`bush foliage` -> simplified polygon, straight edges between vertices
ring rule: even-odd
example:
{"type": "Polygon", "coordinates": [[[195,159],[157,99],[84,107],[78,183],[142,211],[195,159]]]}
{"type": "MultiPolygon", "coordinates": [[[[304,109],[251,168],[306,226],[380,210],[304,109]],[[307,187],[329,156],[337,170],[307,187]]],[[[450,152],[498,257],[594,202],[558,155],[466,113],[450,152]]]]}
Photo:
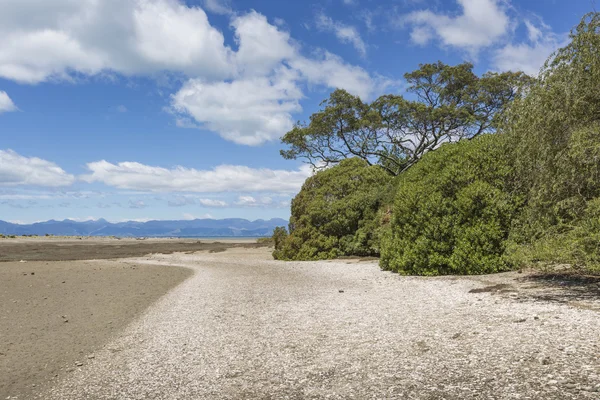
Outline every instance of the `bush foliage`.
{"type": "Polygon", "coordinates": [[[505,242],[509,234],[511,221],[520,203],[504,190],[511,175],[511,169],[503,156],[505,149],[503,145],[504,137],[499,135],[487,135],[473,140],[444,145],[437,150],[429,153],[400,179],[393,211],[391,229],[383,241],[381,268],[407,274],[431,275],[446,274],[477,274],[501,271],[509,267],[503,257],[505,242]]]}
{"type": "Polygon", "coordinates": [[[379,166],[370,166],[363,160],[355,158],[344,160],[334,167],[319,172],[307,179],[300,192],[292,201],[289,236],[280,231],[276,231],[276,249],[273,256],[277,259],[290,260],[304,260],[329,259],[346,255],[369,256],[378,255],[378,223],[377,215],[386,191],[391,182],[390,176],[379,166]]]}
{"type": "Polygon", "coordinates": [[[527,96],[515,102],[506,120],[505,130],[510,137],[514,150],[514,163],[516,175],[516,190],[523,194],[527,202],[511,233],[515,260],[523,264],[535,262],[564,262],[580,266],[594,267],[598,265],[598,205],[600,193],[600,14],[592,13],[584,17],[582,21],[570,34],[571,42],[565,47],[559,50],[549,59],[540,73],[540,77],[527,96]]]}
{"type": "MultiPolygon", "coordinates": [[[[385,104],[377,114],[366,104],[335,91],[326,108],[311,118],[311,123],[288,134],[283,142],[293,145],[287,157],[305,156],[327,162],[337,162],[348,155],[330,144],[335,140],[369,150],[371,145],[384,153],[362,152],[350,147],[348,152],[363,158],[344,159],[337,166],[320,172],[308,179],[293,203],[288,236],[284,229],[277,231],[275,257],[281,259],[308,260],[350,255],[367,256],[381,254],[381,268],[402,273],[423,275],[492,273],[526,265],[565,263],[575,267],[600,269],[600,13],[589,13],[571,33],[569,44],[551,56],[535,80],[520,74],[506,75],[506,79],[490,76],[495,85],[489,93],[507,93],[496,106],[492,97],[482,102],[461,103],[460,115],[467,118],[447,133],[436,136],[440,139],[414,157],[401,147],[412,137],[428,138],[409,126],[416,120],[424,130],[449,124],[448,116],[439,110],[415,103],[427,116],[422,120],[410,113],[392,114],[401,119],[385,119],[389,110],[404,110],[385,104]],[[458,136],[471,139],[447,144],[453,131],[469,124],[474,114],[467,111],[470,103],[492,106],[492,120],[479,134],[458,136]],[[353,122],[338,128],[336,117],[341,109],[353,122]],[[363,113],[336,100],[336,96],[351,99],[363,113]],[[388,153],[396,155],[396,166],[387,165],[388,153]],[[318,156],[331,152],[337,155],[331,159],[318,156]],[[506,83],[514,84],[515,90],[506,91],[506,83]],[[390,127],[380,123],[390,120],[390,127]]],[[[462,71],[470,77],[468,64],[454,68],[437,63],[442,75],[462,71]]],[[[423,65],[417,74],[431,84],[435,65],[423,65]]],[[[464,99],[443,85],[438,87],[451,103],[464,99]]]]}

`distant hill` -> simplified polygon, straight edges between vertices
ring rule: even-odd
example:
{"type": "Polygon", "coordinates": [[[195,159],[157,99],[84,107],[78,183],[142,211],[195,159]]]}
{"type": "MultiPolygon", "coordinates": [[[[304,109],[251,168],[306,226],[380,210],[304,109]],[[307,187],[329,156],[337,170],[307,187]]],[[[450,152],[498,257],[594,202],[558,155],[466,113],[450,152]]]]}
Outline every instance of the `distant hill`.
{"type": "Polygon", "coordinates": [[[253,221],[235,218],[217,220],[212,219],[178,220],[157,220],[145,222],[138,222],[132,221],[116,223],[112,223],[103,219],[80,222],[67,219],[62,221],[52,220],[24,225],[0,221],[0,234],[9,235],[38,235],[42,236],[47,234],[65,236],[107,236],[130,237],[238,237],[242,236],[253,237],[259,237],[270,236],[276,226],[287,226],[288,221],[277,218],[266,220],[261,219],[253,221]]]}

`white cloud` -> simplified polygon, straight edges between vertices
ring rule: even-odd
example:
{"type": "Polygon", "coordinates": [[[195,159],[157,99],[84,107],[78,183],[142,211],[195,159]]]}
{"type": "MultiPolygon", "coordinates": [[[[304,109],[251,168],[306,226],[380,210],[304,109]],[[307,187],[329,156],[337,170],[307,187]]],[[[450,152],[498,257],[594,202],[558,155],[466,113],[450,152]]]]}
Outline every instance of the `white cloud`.
{"type": "Polygon", "coordinates": [[[359,32],[354,26],[346,25],[340,22],[336,21],[322,13],[317,15],[316,20],[317,28],[334,33],[337,38],[342,42],[352,44],[362,57],[366,56],[366,45],[362,39],[359,32]]]}
{"type": "Polygon", "coordinates": [[[301,111],[300,100],[304,97],[301,87],[302,82],[314,85],[346,89],[351,93],[367,99],[389,85],[390,81],[372,77],[365,69],[347,64],[339,56],[323,51],[309,58],[300,55],[288,33],[280,31],[276,26],[270,25],[265,17],[255,11],[232,20],[239,48],[234,57],[238,65],[238,78],[234,80],[212,82],[205,79],[190,79],[172,98],[170,110],[176,115],[177,125],[184,127],[198,127],[195,122],[199,123],[201,127],[218,133],[227,140],[246,145],[257,145],[279,138],[293,127],[293,114],[301,111]]]}
{"type": "Polygon", "coordinates": [[[18,110],[17,109],[17,108],[12,100],[5,91],[0,91],[0,114],[4,112],[9,112],[18,110]]]}
{"type": "Polygon", "coordinates": [[[226,78],[232,76],[231,50],[224,45],[223,34],[211,26],[204,11],[197,7],[188,7],[176,0],[52,0],[3,0],[0,19],[0,77],[26,83],[37,83],[53,78],[68,79],[70,72],[92,75],[108,70],[128,75],[156,73],[165,70],[170,70],[216,78],[226,78]]]}
{"type": "Polygon", "coordinates": [[[172,110],[181,115],[190,115],[207,129],[217,132],[224,138],[236,143],[248,145],[256,145],[279,138],[293,126],[292,113],[302,110],[299,103],[302,93],[290,77],[294,73],[288,69],[282,69],[277,75],[271,78],[258,77],[242,79],[231,82],[223,82],[209,83],[198,80],[189,80],[172,98],[172,110]]]}
{"type": "Polygon", "coordinates": [[[86,164],[91,173],[79,178],[88,182],[100,182],[117,188],[135,190],[209,193],[214,192],[258,192],[291,193],[298,191],[306,178],[311,175],[312,171],[308,166],[303,166],[297,171],[264,169],[256,169],[244,166],[224,165],[218,166],[210,170],[200,170],[185,168],[180,166],[169,169],[160,167],[149,166],[135,162],[125,162],[113,164],[103,160],[86,164]]]}
{"type": "MultiPolygon", "coordinates": [[[[230,14],[236,49],[226,45],[223,34],[211,25],[204,10],[196,6],[190,7],[181,0],[0,0],[2,7],[0,18],[0,78],[31,84],[58,79],[71,80],[75,77],[111,74],[158,76],[166,71],[188,80],[172,97],[169,108],[174,112],[177,126],[200,127],[216,132],[226,139],[240,144],[255,145],[280,138],[292,126],[293,114],[302,111],[299,102],[304,96],[305,87],[322,86],[329,88],[343,88],[364,98],[369,98],[379,91],[386,81],[373,76],[363,69],[346,63],[339,57],[321,50],[310,57],[302,56],[300,47],[286,31],[269,22],[265,16],[254,11],[241,15],[230,13],[229,2],[221,0],[204,0],[203,6],[212,12],[230,14]]],[[[362,49],[360,37],[346,27],[336,24],[337,35],[362,49]]]]}
{"type": "Polygon", "coordinates": [[[506,34],[510,26],[510,20],[500,0],[456,0],[462,9],[462,13],[456,16],[452,16],[435,13],[430,10],[415,11],[403,17],[403,22],[412,26],[411,39],[419,45],[424,45],[437,37],[443,45],[461,48],[475,53],[481,48],[492,45],[506,34]]]}
{"type": "Polygon", "coordinates": [[[183,216],[184,220],[206,219],[214,219],[214,217],[210,214],[209,213],[198,216],[188,213],[184,213],[183,216]]]}
{"type": "Polygon", "coordinates": [[[11,150],[0,150],[0,186],[34,185],[38,186],[57,187],[71,185],[75,179],[73,175],[68,174],[54,163],[49,161],[34,157],[29,158],[18,154],[11,150]]]}
{"type": "Polygon", "coordinates": [[[269,197],[265,197],[257,199],[255,197],[251,196],[239,196],[238,199],[235,204],[239,206],[247,207],[251,207],[266,206],[271,205],[273,202],[271,198],[269,197]]]}
{"type": "Polygon", "coordinates": [[[237,201],[235,201],[234,205],[240,207],[253,207],[276,208],[289,208],[290,204],[290,200],[284,200],[276,201],[271,197],[267,196],[259,197],[259,198],[252,196],[247,195],[243,195],[238,197],[237,201]]]}
{"type": "Polygon", "coordinates": [[[229,15],[233,13],[233,11],[230,2],[227,0],[204,0],[203,4],[206,10],[216,14],[225,15],[229,15]]]}
{"type": "Polygon", "coordinates": [[[376,77],[372,77],[368,72],[359,67],[350,65],[344,62],[340,57],[326,51],[321,53],[320,57],[312,59],[301,57],[289,61],[291,66],[297,70],[307,82],[317,85],[322,85],[331,88],[342,88],[355,95],[367,100],[383,90],[393,83],[388,79],[381,80],[376,77]]]}
{"type": "Polygon", "coordinates": [[[216,208],[225,207],[228,205],[225,201],[212,199],[198,199],[198,203],[204,206],[205,207],[214,207],[216,208]]]}
{"type": "Polygon", "coordinates": [[[120,113],[126,113],[128,111],[127,107],[123,105],[120,105],[116,107],[116,111],[120,113]]]}
{"type": "Polygon", "coordinates": [[[558,35],[551,31],[549,27],[541,22],[538,27],[530,21],[526,20],[525,24],[527,31],[527,41],[519,43],[510,43],[501,48],[496,50],[493,57],[493,64],[496,69],[503,71],[509,70],[516,71],[522,71],[530,75],[535,76],[539,73],[541,68],[548,57],[556,50],[560,47],[566,44],[567,35],[558,35]]]}
{"type": "Polygon", "coordinates": [[[279,69],[282,61],[297,57],[297,48],[291,41],[289,33],[281,30],[276,26],[269,24],[266,17],[254,11],[247,14],[237,17],[232,20],[231,25],[235,30],[235,37],[239,47],[235,55],[235,59],[238,71],[242,76],[254,76],[258,75],[263,76],[270,74],[273,69],[279,69]]]}

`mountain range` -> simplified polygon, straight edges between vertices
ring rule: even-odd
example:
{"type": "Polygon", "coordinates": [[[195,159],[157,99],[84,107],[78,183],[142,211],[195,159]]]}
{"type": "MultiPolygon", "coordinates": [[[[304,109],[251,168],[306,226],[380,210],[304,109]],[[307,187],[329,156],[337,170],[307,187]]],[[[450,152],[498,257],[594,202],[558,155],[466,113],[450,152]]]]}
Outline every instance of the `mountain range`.
{"type": "Polygon", "coordinates": [[[0,234],[9,235],[30,235],[93,236],[142,237],[263,237],[271,235],[276,226],[287,226],[288,221],[277,218],[266,220],[261,219],[253,221],[236,218],[229,219],[157,220],[142,222],[131,221],[112,223],[104,219],[92,220],[80,222],[67,219],[60,221],[52,220],[23,225],[0,221],[0,234]]]}

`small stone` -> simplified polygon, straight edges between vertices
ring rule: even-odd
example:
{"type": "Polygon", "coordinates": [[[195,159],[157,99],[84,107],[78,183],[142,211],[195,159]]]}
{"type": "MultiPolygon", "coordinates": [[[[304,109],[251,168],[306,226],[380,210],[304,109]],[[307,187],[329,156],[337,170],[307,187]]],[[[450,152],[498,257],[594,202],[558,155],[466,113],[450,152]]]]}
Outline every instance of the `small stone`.
{"type": "Polygon", "coordinates": [[[452,334],[452,339],[458,339],[461,335],[461,334],[459,331],[457,334],[456,332],[453,336],[452,334]]]}
{"type": "Polygon", "coordinates": [[[74,364],[78,367],[84,366],[83,365],[83,363],[81,362],[77,362],[74,364]]]}
{"type": "Polygon", "coordinates": [[[576,384],[572,383],[569,383],[565,385],[565,388],[570,389],[574,389],[576,388],[576,384]]]}
{"type": "Polygon", "coordinates": [[[544,365],[548,365],[552,362],[551,361],[549,357],[544,357],[543,359],[542,357],[541,364],[544,365]]]}
{"type": "Polygon", "coordinates": [[[89,359],[93,359],[96,357],[93,355],[88,355],[87,358],[89,359]]]}
{"type": "Polygon", "coordinates": [[[522,318],[514,321],[516,322],[514,323],[521,323],[526,322],[527,319],[526,318],[522,318]]]}
{"type": "Polygon", "coordinates": [[[31,272],[32,277],[34,274],[35,276],[35,272],[31,272]]]}
{"type": "Polygon", "coordinates": [[[341,289],[337,292],[341,293],[344,293],[344,290],[341,289]]]}
{"type": "Polygon", "coordinates": [[[534,320],[539,320],[539,316],[535,315],[537,316],[534,316],[534,320]]]}

